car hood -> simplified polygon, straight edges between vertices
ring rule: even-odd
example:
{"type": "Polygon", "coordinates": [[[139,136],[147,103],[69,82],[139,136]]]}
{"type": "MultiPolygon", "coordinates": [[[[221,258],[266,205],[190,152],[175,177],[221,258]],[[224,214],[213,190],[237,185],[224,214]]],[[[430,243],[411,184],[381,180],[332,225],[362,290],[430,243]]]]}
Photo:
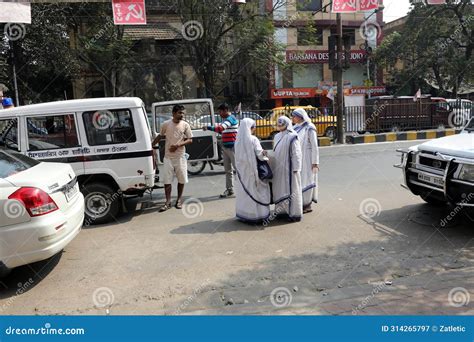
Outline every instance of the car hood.
{"type": "Polygon", "coordinates": [[[42,162],[42,163],[6,178],[6,180],[15,186],[20,187],[34,187],[39,188],[48,193],[53,193],[72,181],[76,177],[72,168],[69,164],[57,163],[50,163],[42,162]]]}
{"type": "Polygon", "coordinates": [[[428,142],[422,144],[418,146],[418,151],[425,151],[434,153],[438,152],[445,155],[463,158],[474,159],[474,133],[461,133],[461,134],[450,136],[432,140],[428,142]]]}

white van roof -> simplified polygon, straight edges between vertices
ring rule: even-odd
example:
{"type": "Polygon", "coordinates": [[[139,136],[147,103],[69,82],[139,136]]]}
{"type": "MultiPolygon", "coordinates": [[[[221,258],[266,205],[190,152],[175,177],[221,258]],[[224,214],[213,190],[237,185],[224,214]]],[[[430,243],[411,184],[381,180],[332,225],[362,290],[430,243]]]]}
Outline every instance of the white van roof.
{"type": "Polygon", "coordinates": [[[20,116],[36,114],[49,114],[74,112],[80,110],[80,111],[105,110],[142,107],[143,102],[140,98],[134,97],[111,97],[109,98],[103,98],[83,99],[59,101],[22,106],[10,109],[0,110],[0,116],[20,116]]]}

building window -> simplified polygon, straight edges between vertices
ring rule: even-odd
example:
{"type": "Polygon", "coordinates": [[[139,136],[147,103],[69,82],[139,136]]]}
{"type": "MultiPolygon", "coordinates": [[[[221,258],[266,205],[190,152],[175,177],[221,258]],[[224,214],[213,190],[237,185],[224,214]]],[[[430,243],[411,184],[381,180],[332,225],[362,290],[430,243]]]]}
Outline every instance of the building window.
{"type": "Polygon", "coordinates": [[[316,11],[321,9],[322,7],[322,0],[297,0],[297,10],[300,11],[316,11]]]}
{"type": "Polygon", "coordinates": [[[103,111],[87,112],[83,114],[83,118],[88,142],[90,146],[116,144],[136,142],[136,136],[131,113],[129,110],[115,110],[111,111],[103,111]]]}
{"type": "Polygon", "coordinates": [[[303,64],[297,66],[293,71],[293,81],[292,88],[313,88],[318,86],[319,81],[323,80],[323,64],[303,64]]]}
{"type": "Polygon", "coordinates": [[[323,37],[322,31],[316,29],[311,27],[301,27],[297,28],[297,44],[300,46],[318,45],[322,45],[323,37]]]}
{"type": "Polygon", "coordinates": [[[18,150],[18,146],[17,123],[17,119],[4,119],[0,121],[0,147],[4,146],[4,147],[15,150],[18,150]]]}
{"type": "Polygon", "coordinates": [[[73,114],[69,114],[65,115],[45,116],[32,117],[27,119],[29,148],[29,151],[58,149],[63,148],[71,148],[79,146],[75,119],[73,114]]]}

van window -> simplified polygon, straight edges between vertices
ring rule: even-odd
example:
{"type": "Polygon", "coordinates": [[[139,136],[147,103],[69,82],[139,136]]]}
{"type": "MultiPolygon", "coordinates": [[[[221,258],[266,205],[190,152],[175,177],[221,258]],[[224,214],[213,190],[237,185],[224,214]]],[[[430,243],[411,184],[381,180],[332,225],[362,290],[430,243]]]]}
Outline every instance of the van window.
{"type": "Polygon", "coordinates": [[[126,109],[121,110],[85,112],[83,115],[84,124],[89,145],[91,146],[112,144],[131,143],[136,142],[136,137],[132,115],[130,110],[126,109]]]}
{"type": "Polygon", "coordinates": [[[13,150],[18,150],[18,146],[17,123],[17,119],[0,119],[0,145],[13,150]]]}
{"type": "Polygon", "coordinates": [[[67,114],[66,115],[40,116],[27,118],[29,151],[67,148],[71,148],[79,146],[75,120],[73,114],[67,114]]]}

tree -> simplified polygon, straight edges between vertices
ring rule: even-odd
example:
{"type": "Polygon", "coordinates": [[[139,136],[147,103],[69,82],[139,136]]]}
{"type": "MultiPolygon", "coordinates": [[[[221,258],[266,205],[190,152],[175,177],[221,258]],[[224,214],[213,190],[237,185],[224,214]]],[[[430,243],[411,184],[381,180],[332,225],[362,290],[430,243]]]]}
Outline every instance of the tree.
{"type": "Polygon", "coordinates": [[[274,29],[271,17],[273,11],[284,4],[283,0],[276,1],[272,10],[267,14],[259,5],[260,1],[237,5],[227,0],[177,0],[174,8],[182,20],[182,32],[183,38],[180,45],[192,63],[199,82],[203,87],[203,95],[209,97],[221,96],[226,86],[244,72],[264,77],[268,76],[269,68],[274,65],[286,66],[283,53],[284,47],[274,41],[274,29]]]}
{"type": "Polygon", "coordinates": [[[69,47],[70,43],[67,31],[67,16],[62,6],[40,4],[32,6],[32,25],[10,24],[10,30],[4,30],[6,24],[0,25],[0,29],[3,34],[0,47],[0,56],[8,59],[9,67],[3,68],[3,73],[8,73],[8,87],[13,90],[11,66],[15,62],[21,103],[38,102],[63,99],[65,94],[70,92],[71,77],[78,71],[77,61],[69,47]],[[14,58],[10,58],[13,50],[14,58]]]}
{"type": "Polygon", "coordinates": [[[83,69],[87,70],[91,70],[100,74],[104,85],[104,90],[105,96],[122,96],[134,89],[126,86],[121,81],[121,77],[125,70],[129,70],[135,62],[135,55],[132,48],[134,43],[124,36],[124,27],[119,25],[114,25],[112,10],[110,3],[106,3],[94,4],[88,3],[79,5],[70,16],[70,28],[75,34],[78,39],[77,44],[73,47],[77,58],[82,62],[83,69]]]}
{"type": "Polygon", "coordinates": [[[400,32],[395,32],[385,38],[375,55],[376,62],[380,65],[393,69],[392,80],[388,83],[399,93],[409,92],[413,94],[419,88],[428,91],[433,90],[443,96],[457,96],[461,92],[473,87],[474,81],[474,66],[472,62],[472,57],[474,46],[474,7],[469,0],[448,0],[446,5],[429,6],[416,1],[412,1],[413,8],[407,17],[406,23],[400,32]],[[397,63],[402,63],[403,68],[397,68],[397,63]]]}

